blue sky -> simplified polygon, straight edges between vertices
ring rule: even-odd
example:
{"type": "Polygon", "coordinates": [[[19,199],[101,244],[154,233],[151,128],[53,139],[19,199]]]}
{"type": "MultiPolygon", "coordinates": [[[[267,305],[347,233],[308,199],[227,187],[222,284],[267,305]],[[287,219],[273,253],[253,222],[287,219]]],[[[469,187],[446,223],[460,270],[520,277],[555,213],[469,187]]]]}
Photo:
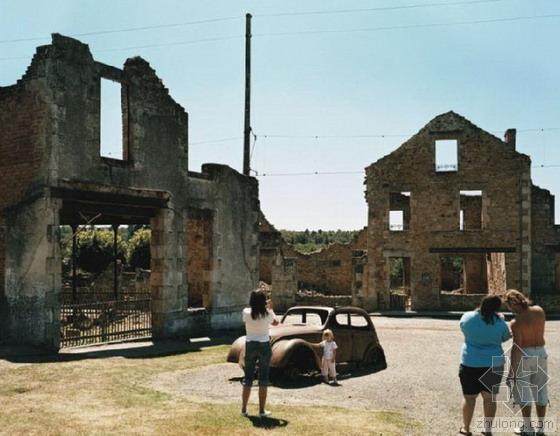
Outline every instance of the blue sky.
{"type": "MultiPolygon", "coordinates": [[[[253,13],[253,88],[252,125],[257,138],[251,166],[261,174],[358,171],[394,149],[436,115],[452,109],[500,137],[507,128],[518,128],[518,149],[533,158],[533,182],[560,195],[560,167],[537,168],[538,164],[560,165],[560,89],[558,85],[560,26],[560,16],[538,19],[411,28],[405,26],[552,15],[560,15],[560,2],[549,0],[504,0],[456,5],[433,5],[460,0],[298,1],[79,1],[0,1],[0,41],[32,37],[48,37],[38,41],[0,43],[0,86],[12,84],[23,74],[37,45],[48,43],[50,33],[72,34],[228,17],[239,17],[224,21],[129,32],[82,36],[98,61],[121,67],[127,57],[141,55],[151,63],[174,97],[190,114],[190,170],[198,170],[203,162],[221,162],[241,170],[242,152],[244,64],[244,13],[253,13]],[[373,8],[429,4],[434,6],[392,10],[294,16],[264,16],[273,13],[373,8]],[[347,30],[394,27],[388,30],[266,36],[271,33],[291,33],[314,30],[347,30]],[[232,36],[237,38],[208,42],[174,44],[188,41],[232,36]],[[384,138],[352,138],[361,135],[388,135],[384,138]],[[170,43],[162,47],[116,49],[170,43]],[[225,138],[237,139],[218,142],[205,142],[225,138]]],[[[262,209],[278,228],[301,229],[357,229],[366,225],[367,207],[364,199],[363,173],[351,174],[259,177],[262,209]]],[[[557,222],[560,215],[560,199],[556,206],[557,222]]]]}

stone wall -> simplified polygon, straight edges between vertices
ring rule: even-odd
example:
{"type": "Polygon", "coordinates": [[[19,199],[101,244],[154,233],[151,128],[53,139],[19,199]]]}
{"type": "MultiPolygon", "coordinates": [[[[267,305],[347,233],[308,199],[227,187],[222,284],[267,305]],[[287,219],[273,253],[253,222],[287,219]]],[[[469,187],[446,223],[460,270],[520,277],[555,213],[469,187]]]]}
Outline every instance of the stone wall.
{"type": "MultiPolygon", "coordinates": [[[[5,286],[6,244],[6,236],[5,227],[1,225],[1,220],[0,223],[0,330],[7,331],[8,329],[7,321],[9,316],[7,298],[5,286]]],[[[5,338],[0,337],[0,344],[5,338]]]]}
{"type": "Polygon", "coordinates": [[[127,60],[121,69],[94,61],[87,44],[54,33],[51,44],[39,47],[26,73],[16,85],[0,89],[0,223],[6,236],[3,253],[0,245],[0,279],[4,285],[0,300],[1,323],[0,339],[57,348],[59,341],[59,297],[62,287],[58,229],[60,225],[84,224],[91,217],[95,224],[149,224],[152,230],[150,287],[152,295],[153,335],[158,338],[189,334],[189,283],[193,290],[193,304],[208,296],[208,325],[231,323],[241,326],[239,308],[246,304],[248,292],[258,284],[258,186],[256,181],[222,165],[205,165],[200,173],[188,173],[188,114],[173,99],[149,63],[138,57],[127,60]],[[123,159],[114,159],[101,156],[100,114],[101,102],[100,84],[103,79],[118,82],[121,87],[122,145],[123,159]],[[212,224],[191,225],[194,231],[189,243],[189,214],[191,210],[207,210],[213,216],[212,224]],[[190,257],[191,269],[186,266],[190,257]]]}
{"type": "Polygon", "coordinates": [[[327,306],[325,307],[339,307],[348,306],[352,305],[352,297],[347,295],[301,295],[298,294],[296,297],[295,302],[298,305],[327,306]]]}
{"type": "Polygon", "coordinates": [[[346,244],[334,243],[318,251],[311,253],[302,253],[296,250],[282,239],[281,234],[262,216],[259,230],[260,236],[260,280],[267,282],[268,278],[272,279],[270,272],[277,254],[281,253],[284,257],[294,259],[297,265],[297,280],[299,289],[311,289],[325,294],[336,295],[351,295],[355,275],[353,259],[356,253],[365,251],[367,244],[367,232],[365,228],[358,232],[351,242],[346,244]]]}
{"type": "Polygon", "coordinates": [[[487,276],[488,278],[488,293],[493,294],[504,294],[507,289],[506,264],[506,255],[503,253],[490,253],[487,260],[488,264],[487,276]]]}
{"type": "Polygon", "coordinates": [[[284,312],[290,307],[294,305],[296,301],[296,295],[298,291],[298,279],[297,260],[294,258],[288,258],[278,254],[272,267],[272,284],[270,288],[271,292],[271,297],[274,309],[280,312],[284,312]]]}
{"type": "MultiPolygon", "coordinates": [[[[506,252],[507,286],[530,293],[531,233],[531,186],[529,157],[515,151],[514,143],[506,143],[479,128],[458,114],[450,112],[435,118],[396,150],[368,167],[366,171],[366,199],[368,203],[368,245],[369,291],[364,302],[367,308],[389,308],[389,277],[388,258],[394,256],[411,257],[412,309],[433,309],[439,307],[441,277],[440,255],[478,255],[495,252],[506,252]],[[390,195],[396,192],[410,192],[410,228],[402,231],[391,231],[389,226],[390,195]],[[457,140],[458,169],[454,171],[435,171],[435,144],[437,140],[457,140]],[[478,206],[466,203],[470,199],[462,199],[459,191],[476,191],[482,191],[480,216],[483,228],[468,230],[468,224],[478,212],[478,206]],[[466,208],[466,229],[461,231],[459,227],[461,207],[466,208]]],[[[485,273],[481,263],[480,274],[485,273]]]]}
{"type": "Polygon", "coordinates": [[[210,296],[207,307],[210,318],[209,324],[217,329],[238,328],[242,325],[241,318],[241,310],[248,304],[250,292],[258,287],[259,277],[259,251],[258,228],[260,204],[258,198],[258,185],[256,179],[244,176],[224,165],[212,164],[204,164],[201,173],[189,173],[188,197],[191,209],[210,210],[213,218],[212,255],[212,264],[210,276],[210,296]],[[227,315],[228,310],[232,315],[227,315]]]}
{"type": "Polygon", "coordinates": [[[272,269],[283,242],[281,233],[268,221],[261,211],[259,214],[259,251],[260,255],[259,262],[259,270],[260,280],[268,284],[272,283],[272,269]]]}
{"type": "MultiPolygon", "coordinates": [[[[31,198],[41,185],[45,174],[41,172],[43,159],[48,159],[47,139],[49,108],[42,96],[42,92],[45,87],[44,80],[39,73],[30,68],[16,86],[0,87],[0,166],[0,211],[13,207],[24,197],[31,198]]],[[[6,288],[6,266],[8,230],[5,213],[0,218],[0,331],[8,331],[12,322],[10,306],[16,297],[12,291],[6,288]]],[[[3,339],[0,333],[0,341],[3,339]]]]}
{"type": "Polygon", "coordinates": [[[439,309],[447,311],[469,311],[473,310],[479,306],[482,299],[486,294],[471,294],[467,295],[463,294],[456,294],[452,293],[442,292],[439,298],[440,305],[439,309]]]}
{"type": "Polygon", "coordinates": [[[211,300],[210,287],[211,289],[211,275],[213,263],[213,244],[212,240],[213,232],[213,217],[211,211],[191,209],[188,213],[185,232],[186,236],[186,269],[188,288],[188,303],[189,307],[208,307],[211,300]]]}
{"type": "Polygon", "coordinates": [[[354,273],[353,266],[353,262],[354,252],[358,250],[365,250],[367,246],[367,231],[362,229],[349,244],[334,243],[319,251],[312,253],[306,254],[295,251],[292,247],[285,243],[282,247],[283,252],[297,259],[298,271],[298,281],[300,289],[311,289],[319,291],[325,294],[336,295],[351,295],[353,278],[354,273]]]}
{"type": "Polygon", "coordinates": [[[560,272],[559,268],[560,260],[560,225],[555,225],[554,208],[555,198],[549,191],[533,185],[532,190],[532,282],[535,293],[556,291],[560,296],[560,272]]]}
{"type": "Polygon", "coordinates": [[[536,294],[532,299],[534,303],[540,305],[544,309],[547,314],[560,314],[560,294],[536,294]]]}

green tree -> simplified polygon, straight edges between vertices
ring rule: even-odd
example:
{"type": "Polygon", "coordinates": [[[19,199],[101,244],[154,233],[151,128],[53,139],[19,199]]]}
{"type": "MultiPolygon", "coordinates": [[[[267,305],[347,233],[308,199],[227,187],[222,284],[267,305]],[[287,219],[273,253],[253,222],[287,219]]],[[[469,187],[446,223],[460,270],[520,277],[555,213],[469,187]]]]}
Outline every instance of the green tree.
{"type": "MultiPolygon", "coordinates": [[[[109,229],[94,229],[81,230],[77,234],[76,239],[76,267],[92,273],[98,273],[104,270],[113,261],[114,255],[114,246],[113,248],[114,238],[113,231],[109,229]]],[[[117,235],[117,258],[121,260],[125,258],[126,245],[120,235],[117,235]]],[[[69,242],[71,248],[71,237],[69,242]]]]}
{"type": "Polygon", "coordinates": [[[150,269],[150,265],[151,257],[150,252],[151,230],[146,228],[141,228],[136,230],[129,240],[127,256],[128,264],[130,267],[137,268],[150,269]]]}

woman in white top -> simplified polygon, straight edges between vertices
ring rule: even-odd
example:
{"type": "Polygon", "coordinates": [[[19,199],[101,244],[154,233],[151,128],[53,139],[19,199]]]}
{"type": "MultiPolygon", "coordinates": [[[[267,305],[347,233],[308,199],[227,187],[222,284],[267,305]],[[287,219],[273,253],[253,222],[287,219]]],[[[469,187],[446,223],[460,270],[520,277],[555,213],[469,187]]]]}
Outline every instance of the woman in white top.
{"type": "Polygon", "coordinates": [[[267,299],[265,293],[260,289],[251,292],[250,301],[250,307],[243,310],[242,318],[245,323],[246,331],[246,344],[244,368],[245,376],[243,381],[242,402],[242,407],[241,414],[247,417],[247,404],[249,399],[254,376],[255,369],[258,361],[259,374],[259,415],[262,417],[270,416],[270,412],[266,411],[265,408],[267,393],[267,388],[269,384],[269,366],[272,353],[270,344],[269,325],[274,325],[278,324],[270,303],[267,299]]]}

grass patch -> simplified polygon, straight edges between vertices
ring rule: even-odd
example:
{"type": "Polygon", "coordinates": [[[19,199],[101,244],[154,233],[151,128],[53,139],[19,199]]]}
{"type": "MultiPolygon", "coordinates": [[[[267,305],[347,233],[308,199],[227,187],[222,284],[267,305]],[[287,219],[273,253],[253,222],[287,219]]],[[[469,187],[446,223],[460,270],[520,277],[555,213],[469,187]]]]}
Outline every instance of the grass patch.
{"type": "Polygon", "coordinates": [[[169,356],[138,358],[112,357],[86,359],[67,362],[38,363],[22,365],[1,365],[0,370],[0,402],[2,409],[0,416],[0,433],[33,435],[94,434],[156,434],[247,435],[269,433],[318,435],[326,432],[336,434],[375,434],[392,435],[411,434],[410,422],[405,422],[399,413],[355,410],[332,407],[274,406],[274,419],[243,418],[239,416],[239,404],[211,404],[190,402],[184,398],[146,387],[146,382],[162,372],[176,371],[224,362],[229,346],[212,346],[195,351],[169,356]]]}

